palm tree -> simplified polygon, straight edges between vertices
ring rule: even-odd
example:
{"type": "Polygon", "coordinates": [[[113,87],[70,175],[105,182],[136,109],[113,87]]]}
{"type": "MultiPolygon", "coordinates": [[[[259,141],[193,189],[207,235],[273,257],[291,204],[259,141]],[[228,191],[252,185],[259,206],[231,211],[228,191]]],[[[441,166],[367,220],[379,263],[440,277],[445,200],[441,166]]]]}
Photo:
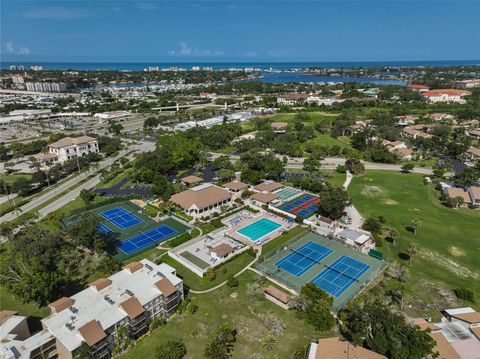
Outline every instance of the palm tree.
{"type": "Polygon", "coordinates": [[[394,228],[391,228],[388,233],[388,237],[392,240],[393,247],[394,246],[396,245],[396,241],[400,235],[399,231],[394,228]]]}
{"type": "Polygon", "coordinates": [[[268,351],[272,350],[275,346],[277,343],[277,341],[275,337],[271,335],[268,335],[260,339],[261,346],[268,351]]]}
{"type": "Polygon", "coordinates": [[[408,253],[409,259],[409,264],[411,264],[413,258],[417,253],[417,249],[415,244],[411,243],[412,244],[409,244],[406,250],[407,255],[408,253]]]}
{"type": "Polygon", "coordinates": [[[420,219],[416,218],[411,221],[411,226],[413,230],[414,234],[415,235],[418,229],[421,227],[422,223],[420,219]]]}

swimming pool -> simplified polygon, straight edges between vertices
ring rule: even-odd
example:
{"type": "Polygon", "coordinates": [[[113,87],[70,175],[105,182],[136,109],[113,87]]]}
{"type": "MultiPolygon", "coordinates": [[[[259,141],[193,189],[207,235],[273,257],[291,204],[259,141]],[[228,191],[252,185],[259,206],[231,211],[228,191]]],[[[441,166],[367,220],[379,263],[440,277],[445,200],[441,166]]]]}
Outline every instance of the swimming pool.
{"type": "Polygon", "coordinates": [[[252,241],[256,242],[261,238],[267,235],[281,227],[282,225],[266,218],[263,218],[237,231],[240,234],[248,238],[252,241]]]}

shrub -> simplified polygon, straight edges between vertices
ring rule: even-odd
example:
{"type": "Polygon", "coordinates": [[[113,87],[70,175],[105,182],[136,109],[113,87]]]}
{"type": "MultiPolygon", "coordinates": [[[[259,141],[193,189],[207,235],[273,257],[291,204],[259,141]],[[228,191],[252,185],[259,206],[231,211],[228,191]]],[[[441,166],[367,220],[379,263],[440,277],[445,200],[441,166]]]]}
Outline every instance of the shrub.
{"type": "Polygon", "coordinates": [[[469,288],[457,288],[459,289],[455,289],[454,292],[457,298],[468,301],[474,303],[474,292],[469,288]]]}
{"type": "Polygon", "coordinates": [[[216,277],[216,272],[214,268],[209,268],[206,273],[205,275],[208,280],[213,281],[216,277]]]}
{"type": "Polygon", "coordinates": [[[232,276],[228,278],[227,282],[227,286],[232,287],[230,288],[237,287],[239,286],[239,281],[236,277],[232,276]]]}
{"type": "Polygon", "coordinates": [[[337,172],[340,173],[346,173],[347,171],[347,167],[344,165],[338,165],[336,169],[337,172]]]}

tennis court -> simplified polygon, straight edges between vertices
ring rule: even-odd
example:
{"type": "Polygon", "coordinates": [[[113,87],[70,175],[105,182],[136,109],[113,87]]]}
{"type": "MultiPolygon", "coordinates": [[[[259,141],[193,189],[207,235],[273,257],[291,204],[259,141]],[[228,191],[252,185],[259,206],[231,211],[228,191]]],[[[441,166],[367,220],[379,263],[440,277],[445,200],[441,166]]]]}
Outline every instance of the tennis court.
{"type": "Polygon", "coordinates": [[[117,207],[110,209],[100,213],[99,214],[117,227],[122,230],[126,229],[135,225],[144,222],[141,219],[130,212],[121,207],[117,207]]]}
{"type": "Polygon", "coordinates": [[[101,223],[97,228],[97,230],[100,234],[101,235],[109,235],[113,233],[113,232],[105,223],[101,223]]]}
{"type": "Polygon", "coordinates": [[[161,225],[145,232],[142,232],[118,244],[117,248],[126,254],[130,254],[150,245],[161,242],[177,234],[175,230],[166,225],[161,225]]]}
{"type": "Polygon", "coordinates": [[[307,271],[333,252],[333,250],[311,241],[305,244],[301,247],[297,249],[291,249],[292,253],[275,263],[276,266],[288,272],[297,277],[303,275],[307,271]]]}
{"type": "Polygon", "coordinates": [[[324,237],[310,231],[306,230],[284,243],[280,247],[261,255],[254,267],[273,279],[300,293],[302,287],[308,283],[313,283],[333,297],[332,309],[339,310],[355,297],[364,288],[387,266],[388,262],[350,248],[338,242],[324,237]]]}
{"type": "Polygon", "coordinates": [[[303,195],[290,201],[277,207],[278,208],[292,214],[300,216],[304,218],[308,218],[316,213],[318,209],[318,204],[320,201],[319,197],[308,194],[303,195]]]}
{"type": "Polygon", "coordinates": [[[277,195],[283,201],[295,196],[301,191],[290,187],[286,187],[284,188],[283,188],[274,192],[273,193],[277,195]]]}
{"type": "Polygon", "coordinates": [[[326,292],[336,297],[340,296],[370,268],[369,266],[361,262],[347,256],[342,256],[329,265],[319,274],[310,281],[326,292]]]}
{"type": "Polygon", "coordinates": [[[281,224],[277,223],[266,218],[263,218],[249,225],[244,227],[236,232],[248,238],[252,241],[255,242],[267,235],[273,232],[282,226],[281,224]]]}

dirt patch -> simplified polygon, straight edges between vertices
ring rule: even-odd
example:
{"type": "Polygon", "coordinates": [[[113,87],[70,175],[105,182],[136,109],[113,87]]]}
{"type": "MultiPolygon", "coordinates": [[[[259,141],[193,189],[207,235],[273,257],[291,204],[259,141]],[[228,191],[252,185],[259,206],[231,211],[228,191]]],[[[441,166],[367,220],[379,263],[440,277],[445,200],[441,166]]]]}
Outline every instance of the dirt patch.
{"type": "Polygon", "coordinates": [[[378,186],[364,186],[363,190],[361,192],[362,195],[368,197],[377,197],[382,195],[383,193],[383,189],[382,189],[378,186]]]}
{"type": "Polygon", "coordinates": [[[249,341],[254,342],[258,341],[258,339],[263,337],[267,335],[268,331],[263,325],[258,318],[249,318],[242,316],[235,316],[234,321],[238,330],[238,334],[245,338],[249,341]]]}
{"type": "Polygon", "coordinates": [[[420,249],[419,253],[422,257],[439,265],[461,277],[466,278],[472,278],[480,281],[480,272],[471,270],[457,263],[452,259],[444,256],[436,252],[424,249],[420,249]]]}
{"type": "Polygon", "coordinates": [[[384,200],[384,203],[387,205],[395,205],[399,203],[400,202],[391,199],[388,199],[384,200]]]}
{"type": "Polygon", "coordinates": [[[462,256],[466,255],[465,251],[463,249],[453,246],[449,248],[449,252],[455,257],[462,256]]]}

